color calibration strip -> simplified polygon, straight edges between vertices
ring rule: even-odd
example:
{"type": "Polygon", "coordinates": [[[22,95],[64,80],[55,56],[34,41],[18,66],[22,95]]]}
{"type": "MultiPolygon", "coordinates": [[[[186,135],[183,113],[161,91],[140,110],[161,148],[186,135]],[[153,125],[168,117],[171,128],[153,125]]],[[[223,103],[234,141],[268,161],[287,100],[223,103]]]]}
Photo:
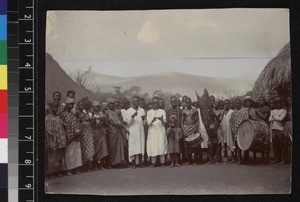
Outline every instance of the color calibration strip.
{"type": "Polygon", "coordinates": [[[8,201],[8,106],[7,99],[8,101],[7,92],[7,35],[7,0],[0,0],[0,177],[1,201],[8,201]]]}

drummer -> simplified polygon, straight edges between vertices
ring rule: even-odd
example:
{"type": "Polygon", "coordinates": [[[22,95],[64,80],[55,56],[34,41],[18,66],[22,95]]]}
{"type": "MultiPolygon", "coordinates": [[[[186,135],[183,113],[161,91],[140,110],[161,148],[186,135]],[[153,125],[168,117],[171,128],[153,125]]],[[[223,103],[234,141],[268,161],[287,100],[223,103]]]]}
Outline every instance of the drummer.
{"type": "Polygon", "coordinates": [[[266,101],[264,97],[260,97],[258,100],[258,107],[255,111],[257,119],[258,119],[267,123],[268,123],[268,119],[270,115],[270,108],[266,105],[266,101]]]}
{"type": "MultiPolygon", "coordinates": [[[[257,112],[256,113],[258,120],[260,120],[262,124],[266,125],[269,131],[269,134],[268,134],[270,138],[269,138],[267,146],[268,147],[267,149],[265,161],[267,163],[269,163],[269,155],[271,148],[270,149],[271,139],[271,133],[270,128],[268,123],[268,119],[270,115],[270,111],[271,111],[269,107],[266,103],[267,103],[265,98],[264,97],[260,97],[258,100],[258,107],[255,112],[257,112]]],[[[264,156],[263,157],[264,159],[264,156]]]]}
{"type": "MultiPolygon", "coordinates": [[[[247,107],[243,107],[242,109],[242,103],[240,98],[236,98],[234,102],[235,102],[235,108],[231,116],[230,121],[230,125],[232,132],[232,136],[234,137],[235,147],[235,160],[238,160],[238,161],[240,165],[242,163],[241,158],[241,150],[238,149],[237,140],[237,132],[240,125],[244,120],[249,118],[249,108],[247,107]],[[238,155],[238,159],[237,158],[237,153],[238,155]]],[[[247,96],[244,100],[245,104],[247,103],[248,104],[244,106],[248,106],[250,104],[245,101],[247,100],[247,96]]]]}
{"type": "MultiPolygon", "coordinates": [[[[196,133],[197,133],[199,120],[198,119],[198,113],[197,109],[193,108],[191,98],[187,97],[185,99],[186,107],[182,112],[182,124],[184,133],[184,137],[187,138],[187,137],[196,133]]],[[[191,147],[185,139],[184,145],[185,143],[185,149],[187,156],[189,165],[190,164],[195,166],[198,161],[198,159],[197,159],[201,151],[201,145],[197,146],[199,147],[191,148],[191,147]],[[195,159],[193,162],[192,158],[192,153],[194,153],[195,159]]]]}
{"type": "MultiPolygon", "coordinates": [[[[248,110],[248,118],[254,120],[256,120],[257,119],[255,111],[254,106],[255,101],[249,96],[246,96],[243,101],[244,109],[247,110],[248,110]]],[[[244,163],[245,163],[249,162],[250,158],[249,160],[249,151],[244,151],[244,163]]]]}

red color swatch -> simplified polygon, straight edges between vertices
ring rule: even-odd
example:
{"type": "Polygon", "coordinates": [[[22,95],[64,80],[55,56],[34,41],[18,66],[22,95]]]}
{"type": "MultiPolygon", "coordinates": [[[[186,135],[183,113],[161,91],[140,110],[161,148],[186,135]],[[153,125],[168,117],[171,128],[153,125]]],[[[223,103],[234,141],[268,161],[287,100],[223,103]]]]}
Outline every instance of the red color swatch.
{"type": "Polygon", "coordinates": [[[3,114],[8,114],[8,101],[7,90],[0,90],[0,112],[1,116],[3,114]]]}

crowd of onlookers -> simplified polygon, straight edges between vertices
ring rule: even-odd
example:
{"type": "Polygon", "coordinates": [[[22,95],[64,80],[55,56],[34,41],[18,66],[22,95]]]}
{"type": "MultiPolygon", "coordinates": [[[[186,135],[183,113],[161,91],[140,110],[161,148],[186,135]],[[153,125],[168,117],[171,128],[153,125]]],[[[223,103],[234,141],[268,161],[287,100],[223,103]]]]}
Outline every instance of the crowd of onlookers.
{"type": "Polygon", "coordinates": [[[238,98],[231,100],[216,100],[214,96],[209,97],[211,112],[207,120],[203,119],[198,101],[193,102],[188,96],[178,97],[174,96],[170,97],[170,107],[166,109],[164,99],[154,96],[150,102],[146,103],[145,99],[135,96],[130,99],[123,98],[117,100],[111,97],[105,102],[91,101],[86,97],[76,102],[74,90],[68,90],[65,102],[61,102],[61,93],[57,91],[53,93],[53,102],[46,104],[45,129],[45,136],[46,172],[47,176],[53,176],[70,175],[90,170],[114,168],[139,167],[149,166],[154,167],[166,166],[177,167],[187,164],[196,165],[205,163],[212,164],[222,163],[224,158],[228,161],[243,163],[256,162],[256,152],[252,150],[254,159],[250,159],[248,150],[243,151],[238,147],[237,136],[240,125],[244,120],[250,120],[258,122],[266,129],[264,147],[261,160],[265,163],[279,163],[283,164],[291,162],[292,122],[292,107],[290,97],[284,98],[276,97],[267,101],[262,96],[255,102],[251,97],[247,96],[242,99],[238,98]],[[270,153],[274,153],[274,158],[269,158],[270,153]]]}

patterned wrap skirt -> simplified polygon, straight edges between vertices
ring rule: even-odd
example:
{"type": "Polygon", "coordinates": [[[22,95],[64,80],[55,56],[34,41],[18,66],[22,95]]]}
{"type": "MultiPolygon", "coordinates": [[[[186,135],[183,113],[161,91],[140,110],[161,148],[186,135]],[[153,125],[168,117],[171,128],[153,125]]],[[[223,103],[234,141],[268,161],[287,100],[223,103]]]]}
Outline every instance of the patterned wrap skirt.
{"type": "Polygon", "coordinates": [[[82,160],[83,165],[84,164],[90,161],[93,161],[93,158],[95,154],[94,142],[93,137],[92,129],[90,125],[84,125],[83,130],[81,141],[82,160]]]}
{"type": "Polygon", "coordinates": [[[100,127],[94,126],[92,132],[93,130],[93,136],[95,152],[95,159],[100,160],[108,155],[108,150],[106,134],[106,127],[100,127]]]}

